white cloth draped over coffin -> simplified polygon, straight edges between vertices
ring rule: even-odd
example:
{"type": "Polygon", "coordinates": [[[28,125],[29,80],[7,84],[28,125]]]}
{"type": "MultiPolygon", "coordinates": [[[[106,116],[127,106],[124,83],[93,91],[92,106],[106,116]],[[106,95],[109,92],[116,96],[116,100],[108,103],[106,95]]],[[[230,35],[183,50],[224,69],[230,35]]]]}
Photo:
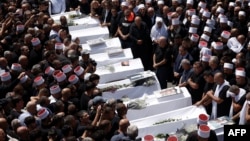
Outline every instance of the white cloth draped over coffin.
{"type": "Polygon", "coordinates": [[[97,26],[98,27],[94,27],[82,29],[77,30],[69,31],[72,37],[73,38],[74,38],[78,37],[80,40],[80,44],[86,43],[86,41],[96,39],[98,38],[107,39],[109,38],[109,31],[107,27],[103,27],[97,26]]]}
{"type": "Polygon", "coordinates": [[[91,46],[89,44],[85,43],[81,45],[83,50],[88,50],[90,53],[90,55],[95,54],[107,52],[110,49],[122,49],[121,46],[121,44],[119,38],[112,38],[110,39],[106,39],[105,42],[97,45],[91,46]]]}
{"type": "Polygon", "coordinates": [[[96,61],[97,63],[97,67],[99,67],[111,64],[117,63],[123,61],[125,61],[133,59],[133,56],[130,48],[126,48],[128,49],[123,49],[123,52],[120,53],[115,55],[110,56],[107,52],[95,54],[90,54],[90,57],[96,61]]]}
{"type": "Polygon", "coordinates": [[[200,107],[194,106],[190,106],[188,107],[187,107],[179,109],[173,111],[167,112],[161,114],[155,115],[148,117],[130,121],[130,124],[133,125],[137,125],[139,129],[139,137],[142,137],[147,134],[156,135],[160,133],[172,133],[177,131],[177,129],[179,129],[183,128],[183,126],[190,124],[196,124],[197,122],[197,118],[199,114],[204,113],[206,114],[205,108],[201,106],[200,107]],[[154,125],[152,124],[168,119],[180,119],[180,120],[173,122],[168,122],[160,124],[154,125]]]}
{"type": "Polygon", "coordinates": [[[122,66],[121,62],[116,63],[105,66],[97,67],[96,71],[95,73],[99,75],[100,75],[100,79],[99,83],[102,84],[109,82],[118,80],[125,79],[130,75],[142,72],[144,71],[144,68],[142,64],[141,59],[137,58],[138,59],[134,59],[128,60],[129,64],[129,66],[122,66]]]}
{"type": "MultiPolygon", "coordinates": [[[[145,100],[146,105],[147,104],[146,108],[140,109],[128,109],[127,116],[127,117],[130,121],[138,119],[143,118],[150,116],[155,115],[166,112],[179,109],[180,108],[182,108],[187,107],[192,105],[191,98],[191,97],[188,91],[185,87],[181,87],[181,93],[175,94],[176,95],[171,95],[159,98],[155,95],[157,94],[149,95],[144,95],[144,96],[139,98],[139,100],[145,100]]],[[[134,99],[123,103],[127,104],[134,101],[137,101],[137,99],[134,99]]]]}
{"type": "Polygon", "coordinates": [[[97,19],[93,18],[89,16],[86,16],[86,17],[78,19],[72,20],[73,24],[74,24],[73,26],[69,26],[69,31],[77,30],[81,29],[86,28],[96,27],[100,25],[100,21],[97,19]]]}
{"type": "MultiPolygon", "coordinates": [[[[141,97],[145,94],[153,94],[154,91],[160,90],[160,87],[159,82],[154,72],[146,71],[144,72],[139,72],[146,78],[151,78],[155,79],[155,83],[149,86],[140,85],[136,86],[131,86],[118,89],[116,91],[112,92],[109,91],[103,92],[103,97],[108,99],[111,98],[120,99],[124,97],[129,97],[127,98],[133,99],[141,97]]],[[[127,79],[119,80],[121,81],[116,81],[104,84],[99,84],[97,87],[101,89],[105,88],[106,87],[118,85],[127,85],[131,84],[131,81],[128,77],[127,79]]]]}

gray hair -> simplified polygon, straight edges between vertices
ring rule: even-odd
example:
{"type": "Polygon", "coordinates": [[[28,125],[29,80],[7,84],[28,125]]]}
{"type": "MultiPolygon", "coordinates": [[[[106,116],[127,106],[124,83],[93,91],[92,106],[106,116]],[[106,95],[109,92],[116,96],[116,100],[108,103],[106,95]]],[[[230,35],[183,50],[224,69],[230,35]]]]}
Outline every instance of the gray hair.
{"type": "Polygon", "coordinates": [[[235,93],[238,89],[239,91],[239,87],[236,85],[232,85],[231,87],[230,85],[229,91],[235,93]]]}
{"type": "Polygon", "coordinates": [[[127,134],[131,139],[135,139],[138,135],[138,127],[135,125],[131,125],[129,126],[128,126],[127,130],[127,134]]]}
{"type": "Polygon", "coordinates": [[[185,64],[190,65],[190,61],[187,59],[182,59],[181,64],[181,65],[185,64]]]}
{"type": "Polygon", "coordinates": [[[219,63],[219,60],[217,56],[211,56],[209,61],[211,61],[217,64],[219,63]]]}

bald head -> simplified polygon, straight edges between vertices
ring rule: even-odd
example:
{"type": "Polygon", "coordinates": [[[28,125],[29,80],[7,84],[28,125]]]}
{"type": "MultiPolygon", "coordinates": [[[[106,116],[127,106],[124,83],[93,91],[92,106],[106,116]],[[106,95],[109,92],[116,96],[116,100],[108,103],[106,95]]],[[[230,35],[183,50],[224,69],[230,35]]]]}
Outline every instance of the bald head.
{"type": "Polygon", "coordinates": [[[129,120],[127,119],[121,119],[119,123],[119,130],[120,130],[125,133],[126,133],[127,129],[130,124],[129,120]]]}
{"type": "Polygon", "coordinates": [[[67,99],[68,98],[70,97],[71,93],[71,92],[70,88],[66,88],[62,89],[61,93],[63,98],[67,99]]]}
{"type": "Polygon", "coordinates": [[[224,76],[222,72],[217,72],[214,76],[214,82],[215,82],[220,85],[224,83],[224,76]]]}
{"type": "Polygon", "coordinates": [[[249,91],[246,95],[246,100],[250,101],[250,93],[249,91]]]}
{"type": "Polygon", "coordinates": [[[20,138],[24,140],[24,139],[28,139],[29,135],[29,131],[27,127],[25,126],[21,126],[17,128],[17,134],[20,138]]]}
{"type": "Polygon", "coordinates": [[[4,130],[5,131],[6,131],[8,127],[8,123],[6,119],[7,118],[0,118],[0,128],[4,130]]]}
{"type": "Polygon", "coordinates": [[[35,115],[37,111],[36,110],[36,102],[34,101],[30,101],[26,104],[26,108],[29,113],[33,115],[35,115]]]}

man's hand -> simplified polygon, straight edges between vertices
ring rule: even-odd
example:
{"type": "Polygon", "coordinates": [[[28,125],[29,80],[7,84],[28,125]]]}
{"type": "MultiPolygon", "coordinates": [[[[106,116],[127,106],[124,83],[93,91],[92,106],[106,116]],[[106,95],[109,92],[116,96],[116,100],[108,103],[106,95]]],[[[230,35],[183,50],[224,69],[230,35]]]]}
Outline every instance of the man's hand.
{"type": "Polygon", "coordinates": [[[23,72],[19,74],[18,78],[19,80],[23,77],[24,77],[26,73],[24,72],[23,72]]]}

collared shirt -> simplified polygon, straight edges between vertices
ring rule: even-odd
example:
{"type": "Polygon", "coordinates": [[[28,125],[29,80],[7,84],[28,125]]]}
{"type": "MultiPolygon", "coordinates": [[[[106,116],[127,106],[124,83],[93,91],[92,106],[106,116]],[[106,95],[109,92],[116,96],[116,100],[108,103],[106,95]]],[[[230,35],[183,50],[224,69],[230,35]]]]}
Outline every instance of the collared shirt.
{"type": "Polygon", "coordinates": [[[49,12],[52,16],[52,14],[57,14],[65,12],[66,8],[66,4],[65,0],[50,0],[49,7],[49,12]]]}

